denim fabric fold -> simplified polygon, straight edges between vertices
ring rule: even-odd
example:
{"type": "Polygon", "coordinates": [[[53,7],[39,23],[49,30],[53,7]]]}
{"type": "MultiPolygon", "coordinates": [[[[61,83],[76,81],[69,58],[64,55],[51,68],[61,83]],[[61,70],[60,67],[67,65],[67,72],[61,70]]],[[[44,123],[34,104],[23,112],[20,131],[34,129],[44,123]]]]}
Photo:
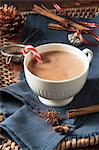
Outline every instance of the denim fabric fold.
{"type": "Polygon", "coordinates": [[[60,135],[60,134],[55,132],[52,127],[47,124],[43,119],[31,111],[24,105],[17,111],[7,119],[3,122],[2,123],[0,126],[2,126],[3,129],[6,130],[9,135],[24,149],[24,147],[28,150],[28,149],[33,150],[46,150],[44,149],[52,150],[64,137],[64,135],[60,135]]]}
{"type": "Polygon", "coordinates": [[[99,123],[98,125],[99,119],[99,115],[97,112],[96,114],[82,117],[78,117],[71,119],[67,119],[66,116],[66,110],[71,109],[69,108],[74,108],[86,106],[98,103],[99,95],[98,96],[99,91],[98,86],[99,88],[99,83],[98,79],[95,80],[93,80],[87,81],[85,86],[82,90],[74,99],[68,106],[61,107],[59,108],[55,108],[55,110],[61,113],[61,117],[65,117],[65,120],[61,123],[63,124],[67,124],[70,128],[70,134],[63,135],[55,132],[53,128],[46,121],[45,123],[45,119],[40,117],[37,112],[40,111],[47,111],[47,109],[53,109],[50,107],[48,107],[42,104],[39,100],[36,94],[30,89],[25,81],[19,82],[21,83],[14,84],[8,87],[2,88],[0,90],[0,96],[1,94],[0,102],[3,113],[4,112],[6,119],[0,125],[3,129],[7,131],[7,132],[22,148],[26,147],[26,149],[34,150],[38,149],[39,150],[47,149],[50,150],[54,149],[57,144],[63,139],[65,138],[66,140],[69,139],[76,137],[86,137],[91,136],[91,132],[98,136],[99,127],[99,123]],[[11,111],[13,110],[14,112],[11,111]],[[91,120],[91,125],[90,123],[91,120]],[[84,127],[84,132],[83,130],[84,127]]]}

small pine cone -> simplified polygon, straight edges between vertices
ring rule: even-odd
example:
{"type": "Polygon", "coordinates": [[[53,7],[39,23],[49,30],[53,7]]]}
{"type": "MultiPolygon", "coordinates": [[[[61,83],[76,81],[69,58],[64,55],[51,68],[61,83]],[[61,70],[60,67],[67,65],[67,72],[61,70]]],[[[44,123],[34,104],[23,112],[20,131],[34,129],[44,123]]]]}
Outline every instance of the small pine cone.
{"type": "Polygon", "coordinates": [[[26,18],[26,17],[16,10],[16,9],[17,8],[12,5],[8,6],[10,5],[4,4],[4,6],[0,7],[0,37],[3,38],[10,38],[20,31],[20,30],[23,25],[26,18]]]}

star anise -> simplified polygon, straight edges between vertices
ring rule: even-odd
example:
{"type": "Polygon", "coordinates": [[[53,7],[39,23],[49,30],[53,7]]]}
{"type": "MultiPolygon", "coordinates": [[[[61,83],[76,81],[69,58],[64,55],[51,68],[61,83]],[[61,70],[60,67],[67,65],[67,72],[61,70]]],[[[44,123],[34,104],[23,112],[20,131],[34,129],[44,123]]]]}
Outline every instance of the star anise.
{"type": "Polygon", "coordinates": [[[45,118],[46,118],[46,122],[47,122],[53,126],[57,125],[61,124],[60,123],[63,119],[60,117],[59,116],[60,112],[57,112],[53,110],[49,110],[45,112],[40,113],[42,114],[40,115],[45,118]]]}

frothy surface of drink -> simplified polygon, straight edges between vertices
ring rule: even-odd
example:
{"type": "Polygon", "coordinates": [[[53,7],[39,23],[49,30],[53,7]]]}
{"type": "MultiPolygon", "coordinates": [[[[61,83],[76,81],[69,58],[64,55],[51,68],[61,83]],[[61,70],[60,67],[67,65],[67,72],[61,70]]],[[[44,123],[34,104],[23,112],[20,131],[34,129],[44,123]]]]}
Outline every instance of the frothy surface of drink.
{"type": "Polygon", "coordinates": [[[75,55],[71,53],[63,51],[52,51],[48,52],[45,52],[41,54],[42,60],[43,58],[44,63],[40,63],[35,60],[35,58],[33,58],[29,61],[28,66],[28,70],[29,68],[30,72],[39,77],[47,80],[56,80],[54,81],[66,80],[74,78],[80,75],[84,70],[84,65],[82,61],[75,55]]]}

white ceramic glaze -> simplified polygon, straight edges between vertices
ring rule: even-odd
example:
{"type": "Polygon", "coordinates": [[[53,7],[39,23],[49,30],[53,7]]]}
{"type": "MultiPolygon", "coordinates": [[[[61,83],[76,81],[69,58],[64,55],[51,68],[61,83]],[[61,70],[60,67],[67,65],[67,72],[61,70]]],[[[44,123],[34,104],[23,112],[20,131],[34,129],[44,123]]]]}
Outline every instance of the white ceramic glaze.
{"type": "Polygon", "coordinates": [[[74,96],[81,90],[85,83],[87,78],[89,67],[89,63],[90,63],[93,56],[93,52],[91,50],[87,49],[81,50],[73,46],[67,44],[57,43],[50,43],[52,44],[47,44],[41,45],[37,47],[36,48],[36,49],[39,53],[51,51],[68,51],[76,55],[81,59],[85,66],[85,68],[81,75],[78,76],[74,78],[67,80],[58,81],[54,81],[42,79],[34,75],[29,71],[27,67],[28,63],[33,55],[30,51],[28,54],[27,53],[24,59],[24,70],[27,82],[29,86],[34,92],[38,94],[40,101],[44,104],[50,106],[58,107],[66,105],[71,102],[74,96]]]}

